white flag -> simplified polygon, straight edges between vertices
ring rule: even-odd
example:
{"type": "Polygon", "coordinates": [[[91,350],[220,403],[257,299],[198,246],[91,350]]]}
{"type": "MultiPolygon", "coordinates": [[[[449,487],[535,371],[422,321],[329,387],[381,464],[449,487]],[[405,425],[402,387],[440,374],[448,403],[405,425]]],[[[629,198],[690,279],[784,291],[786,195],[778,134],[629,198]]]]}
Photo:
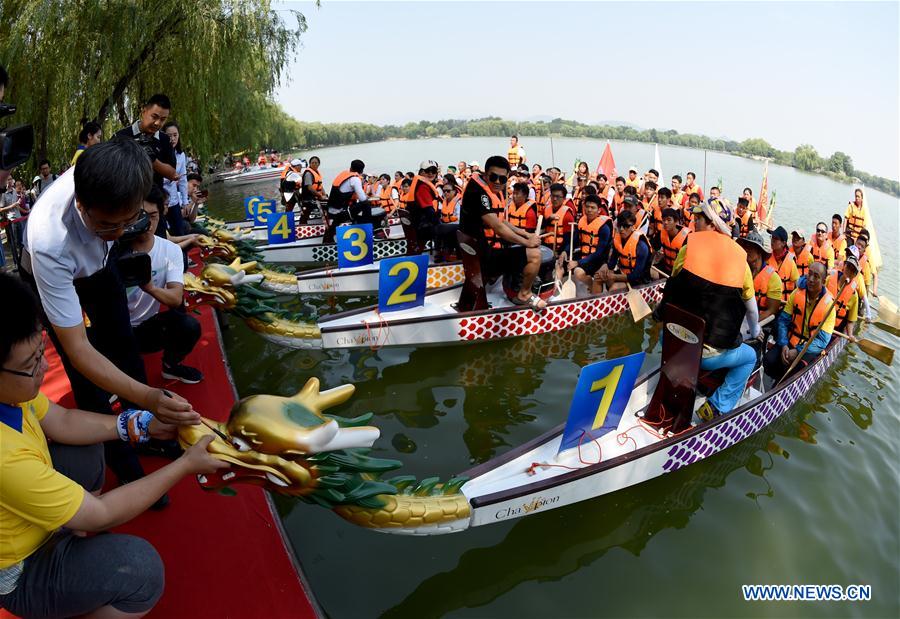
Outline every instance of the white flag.
{"type": "Polygon", "coordinates": [[[658,186],[663,187],[667,186],[664,175],[662,173],[660,157],[659,151],[658,144],[655,144],[654,168],[658,173],[658,186]]]}

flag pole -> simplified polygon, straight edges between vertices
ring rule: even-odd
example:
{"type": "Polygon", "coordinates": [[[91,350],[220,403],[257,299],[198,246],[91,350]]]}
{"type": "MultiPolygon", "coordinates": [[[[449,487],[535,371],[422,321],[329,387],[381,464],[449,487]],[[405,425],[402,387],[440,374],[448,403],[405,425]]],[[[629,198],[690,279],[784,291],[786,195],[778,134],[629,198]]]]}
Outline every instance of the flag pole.
{"type": "Polygon", "coordinates": [[[551,133],[550,135],[550,139],[551,155],[552,163],[553,167],[557,167],[555,165],[555,157],[553,143],[553,137],[551,133]]]}
{"type": "Polygon", "coordinates": [[[706,188],[706,184],[707,162],[707,150],[704,150],[704,162],[703,183],[703,187],[700,189],[704,189],[706,188]]]}

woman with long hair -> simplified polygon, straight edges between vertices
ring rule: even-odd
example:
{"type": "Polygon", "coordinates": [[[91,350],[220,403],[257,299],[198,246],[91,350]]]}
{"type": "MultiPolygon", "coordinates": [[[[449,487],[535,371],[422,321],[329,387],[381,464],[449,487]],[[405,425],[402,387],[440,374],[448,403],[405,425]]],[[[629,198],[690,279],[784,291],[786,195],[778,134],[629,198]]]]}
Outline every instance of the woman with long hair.
{"type": "Polygon", "coordinates": [[[185,223],[182,213],[182,207],[189,205],[189,199],[187,193],[187,174],[186,165],[187,159],[180,138],[180,129],[177,123],[169,120],[163,127],[163,131],[168,137],[175,151],[176,159],[175,171],[179,176],[177,182],[164,178],[163,187],[168,195],[168,209],[166,216],[169,232],[174,236],[189,234],[189,226],[185,223]]]}

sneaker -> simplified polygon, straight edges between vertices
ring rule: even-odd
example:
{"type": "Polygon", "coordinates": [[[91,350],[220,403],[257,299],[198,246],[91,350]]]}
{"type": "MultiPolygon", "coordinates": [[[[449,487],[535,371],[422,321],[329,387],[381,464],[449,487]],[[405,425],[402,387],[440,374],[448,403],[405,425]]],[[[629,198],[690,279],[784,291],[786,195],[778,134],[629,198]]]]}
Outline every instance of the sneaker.
{"type": "Polygon", "coordinates": [[[712,420],[716,416],[720,414],[720,413],[707,399],[700,407],[697,411],[697,414],[700,419],[707,422],[712,420]]]}
{"type": "Polygon", "coordinates": [[[189,384],[196,384],[203,380],[203,374],[198,370],[194,368],[180,364],[170,365],[163,364],[162,371],[162,377],[166,379],[177,380],[189,384]]]}

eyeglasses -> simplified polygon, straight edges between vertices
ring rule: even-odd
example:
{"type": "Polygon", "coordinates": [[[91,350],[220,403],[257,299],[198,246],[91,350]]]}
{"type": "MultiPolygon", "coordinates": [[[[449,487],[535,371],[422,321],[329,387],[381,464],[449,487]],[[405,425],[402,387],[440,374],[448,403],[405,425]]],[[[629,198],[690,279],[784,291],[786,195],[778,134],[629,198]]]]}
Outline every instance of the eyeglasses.
{"type": "Polygon", "coordinates": [[[818,228],[816,231],[818,233],[827,233],[827,229],[818,228]]]}
{"type": "MultiPolygon", "coordinates": [[[[113,227],[105,228],[94,228],[93,232],[98,235],[112,234],[130,226],[136,223],[144,212],[143,209],[139,209],[131,219],[125,222],[120,223],[113,227]]],[[[88,209],[84,209],[83,211],[87,217],[93,220],[93,218],[88,209]]]]}
{"type": "Polygon", "coordinates": [[[508,182],[508,175],[499,175],[495,173],[489,173],[488,176],[489,181],[495,183],[504,183],[508,182]]]}
{"type": "Polygon", "coordinates": [[[41,344],[37,351],[37,359],[33,368],[30,372],[26,372],[19,370],[12,370],[4,367],[0,367],[0,371],[6,372],[18,376],[30,378],[33,378],[40,368],[44,355],[46,342],[42,339],[41,344]]]}

